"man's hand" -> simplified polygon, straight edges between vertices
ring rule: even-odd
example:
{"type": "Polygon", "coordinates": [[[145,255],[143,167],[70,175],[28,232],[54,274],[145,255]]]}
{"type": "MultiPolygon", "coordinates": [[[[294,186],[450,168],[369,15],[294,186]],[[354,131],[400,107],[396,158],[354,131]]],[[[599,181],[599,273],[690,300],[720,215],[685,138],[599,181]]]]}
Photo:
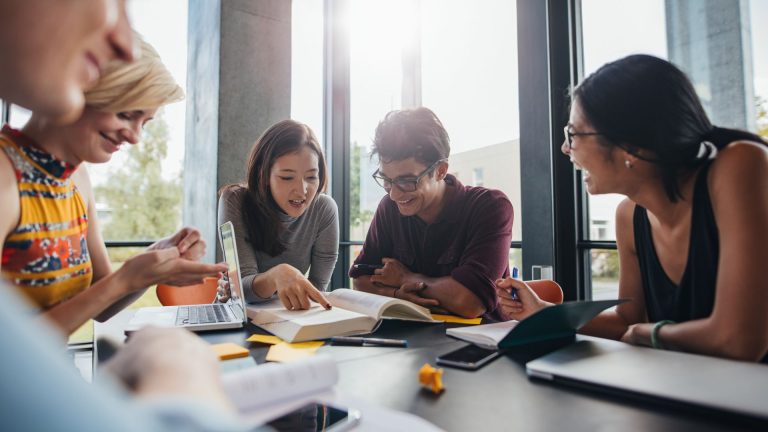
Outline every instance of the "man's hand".
{"type": "Polygon", "coordinates": [[[402,285],[394,291],[394,297],[399,299],[406,300],[427,308],[434,307],[439,307],[440,305],[438,300],[421,296],[421,292],[426,288],[426,284],[422,282],[409,282],[402,285]]]}
{"type": "Polygon", "coordinates": [[[372,275],[370,279],[372,283],[395,287],[399,287],[408,282],[408,278],[414,274],[408,268],[397,260],[392,258],[382,258],[383,268],[374,270],[374,275],[372,275]]]}

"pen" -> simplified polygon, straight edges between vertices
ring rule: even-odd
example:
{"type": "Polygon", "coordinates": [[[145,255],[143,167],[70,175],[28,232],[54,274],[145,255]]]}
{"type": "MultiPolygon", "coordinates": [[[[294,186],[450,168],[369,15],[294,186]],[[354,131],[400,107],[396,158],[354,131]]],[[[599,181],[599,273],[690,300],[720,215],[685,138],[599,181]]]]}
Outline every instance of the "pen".
{"type": "Polygon", "coordinates": [[[372,338],[358,337],[350,337],[338,336],[330,338],[332,344],[337,345],[362,346],[404,347],[407,347],[407,340],[395,339],[372,338]]]}
{"type": "MultiPolygon", "coordinates": [[[[513,266],[511,272],[511,277],[514,279],[519,279],[519,269],[515,266],[513,266]]],[[[512,300],[519,300],[518,296],[517,289],[513,287],[510,291],[511,296],[512,300]]]]}

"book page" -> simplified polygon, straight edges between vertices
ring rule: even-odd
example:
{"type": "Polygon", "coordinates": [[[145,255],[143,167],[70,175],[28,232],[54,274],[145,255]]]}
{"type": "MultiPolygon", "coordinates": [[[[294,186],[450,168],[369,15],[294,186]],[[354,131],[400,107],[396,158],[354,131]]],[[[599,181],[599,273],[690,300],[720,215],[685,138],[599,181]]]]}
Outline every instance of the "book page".
{"type": "Polygon", "coordinates": [[[497,348],[498,344],[518,323],[518,321],[513,320],[509,321],[468,327],[453,328],[446,330],[446,334],[475,344],[494,349],[497,348]]]}
{"type": "Polygon", "coordinates": [[[270,363],[224,375],[222,379],[225,391],[239,410],[243,413],[287,400],[297,398],[328,389],[335,385],[338,380],[338,370],[336,364],[329,355],[320,355],[309,359],[287,363],[270,363]]]}
{"type": "Polygon", "coordinates": [[[333,307],[337,307],[353,311],[378,319],[380,318],[380,314],[384,307],[385,307],[395,299],[388,297],[344,288],[340,288],[333,291],[326,296],[333,307]]]}
{"type": "Polygon", "coordinates": [[[262,308],[252,305],[248,306],[247,313],[253,324],[289,342],[295,342],[320,339],[352,332],[363,333],[370,331],[375,324],[375,320],[366,315],[334,306],[331,310],[326,310],[322,307],[314,303],[310,309],[302,311],[290,311],[283,308],[262,308]]]}

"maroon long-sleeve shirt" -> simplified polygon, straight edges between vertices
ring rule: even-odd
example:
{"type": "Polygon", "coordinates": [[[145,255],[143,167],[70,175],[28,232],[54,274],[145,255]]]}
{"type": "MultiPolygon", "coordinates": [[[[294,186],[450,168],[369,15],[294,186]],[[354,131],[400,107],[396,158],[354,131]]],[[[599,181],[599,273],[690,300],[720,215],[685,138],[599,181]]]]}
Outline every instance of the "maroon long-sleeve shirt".
{"type": "MultiPolygon", "coordinates": [[[[447,201],[441,213],[433,223],[428,224],[416,216],[404,216],[399,213],[396,203],[387,196],[383,197],[376,211],[361,252],[353,264],[380,264],[382,258],[395,258],[413,272],[432,277],[450,276],[474,293],[482,302],[486,309],[485,317],[500,320],[497,310],[498,302],[494,287],[494,280],[509,275],[509,251],[511,243],[513,220],[513,207],[506,195],[501,191],[479,187],[465,186],[451,174],[445,177],[447,187],[445,197],[447,201]]],[[[352,267],[349,272],[350,277],[355,278],[366,274],[352,267]]]]}

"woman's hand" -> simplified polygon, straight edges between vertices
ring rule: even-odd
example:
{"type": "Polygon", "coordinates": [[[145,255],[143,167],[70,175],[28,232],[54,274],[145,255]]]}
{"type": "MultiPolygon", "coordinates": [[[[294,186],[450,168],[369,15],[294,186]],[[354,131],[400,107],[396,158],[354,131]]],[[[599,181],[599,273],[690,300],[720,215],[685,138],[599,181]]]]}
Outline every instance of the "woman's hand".
{"type": "Polygon", "coordinates": [[[310,281],[293,266],[286,264],[281,264],[269,270],[270,275],[277,288],[276,292],[280,300],[285,307],[290,310],[305,310],[310,308],[310,300],[317,302],[326,309],[331,309],[331,305],[321,292],[314,287],[310,281]]]}
{"type": "Polygon", "coordinates": [[[162,249],[147,250],[127,260],[117,272],[127,283],[128,292],[133,292],[158,283],[162,283],[179,286],[183,286],[201,283],[204,277],[217,276],[228,269],[226,263],[212,264],[202,263],[183,258],[176,246],[162,249]]]}
{"type": "Polygon", "coordinates": [[[496,292],[499,299],[501,314],[505,320],[521,320],[544,308],[552,305],[551,303],[541,300],[538,296],[525,282],[511,278],[496,280],[496,292]],[[516,300],[512,297],[511,290],[516,288],[516,300]]]}
{"type": "Polygon", "coordinates": [[[651,340],[650,336],[653,324],[645,323],[636,324],[630,325],[627,330],[621,338],[621,341],[629,344],[645,346],[651,346],[651,340]]]}
{"type": "Polygon", "coordinates": [[[205,254],[206,244],[202,238],[200,233],[197,229],[189,227],[184,227],[173,235],[160,240],[148,247],[148,250],[158,250],[173,247],[178,248],[181,257],[190,260],[199,260],[205,254]]]}
{"type": "Polygon", "coordinates": [[[217,302],[222,303],[226,303],[231,297],[231,288],[228,279],[224,277],[224,272],[219,277],[217,284],[217,302]]]}

